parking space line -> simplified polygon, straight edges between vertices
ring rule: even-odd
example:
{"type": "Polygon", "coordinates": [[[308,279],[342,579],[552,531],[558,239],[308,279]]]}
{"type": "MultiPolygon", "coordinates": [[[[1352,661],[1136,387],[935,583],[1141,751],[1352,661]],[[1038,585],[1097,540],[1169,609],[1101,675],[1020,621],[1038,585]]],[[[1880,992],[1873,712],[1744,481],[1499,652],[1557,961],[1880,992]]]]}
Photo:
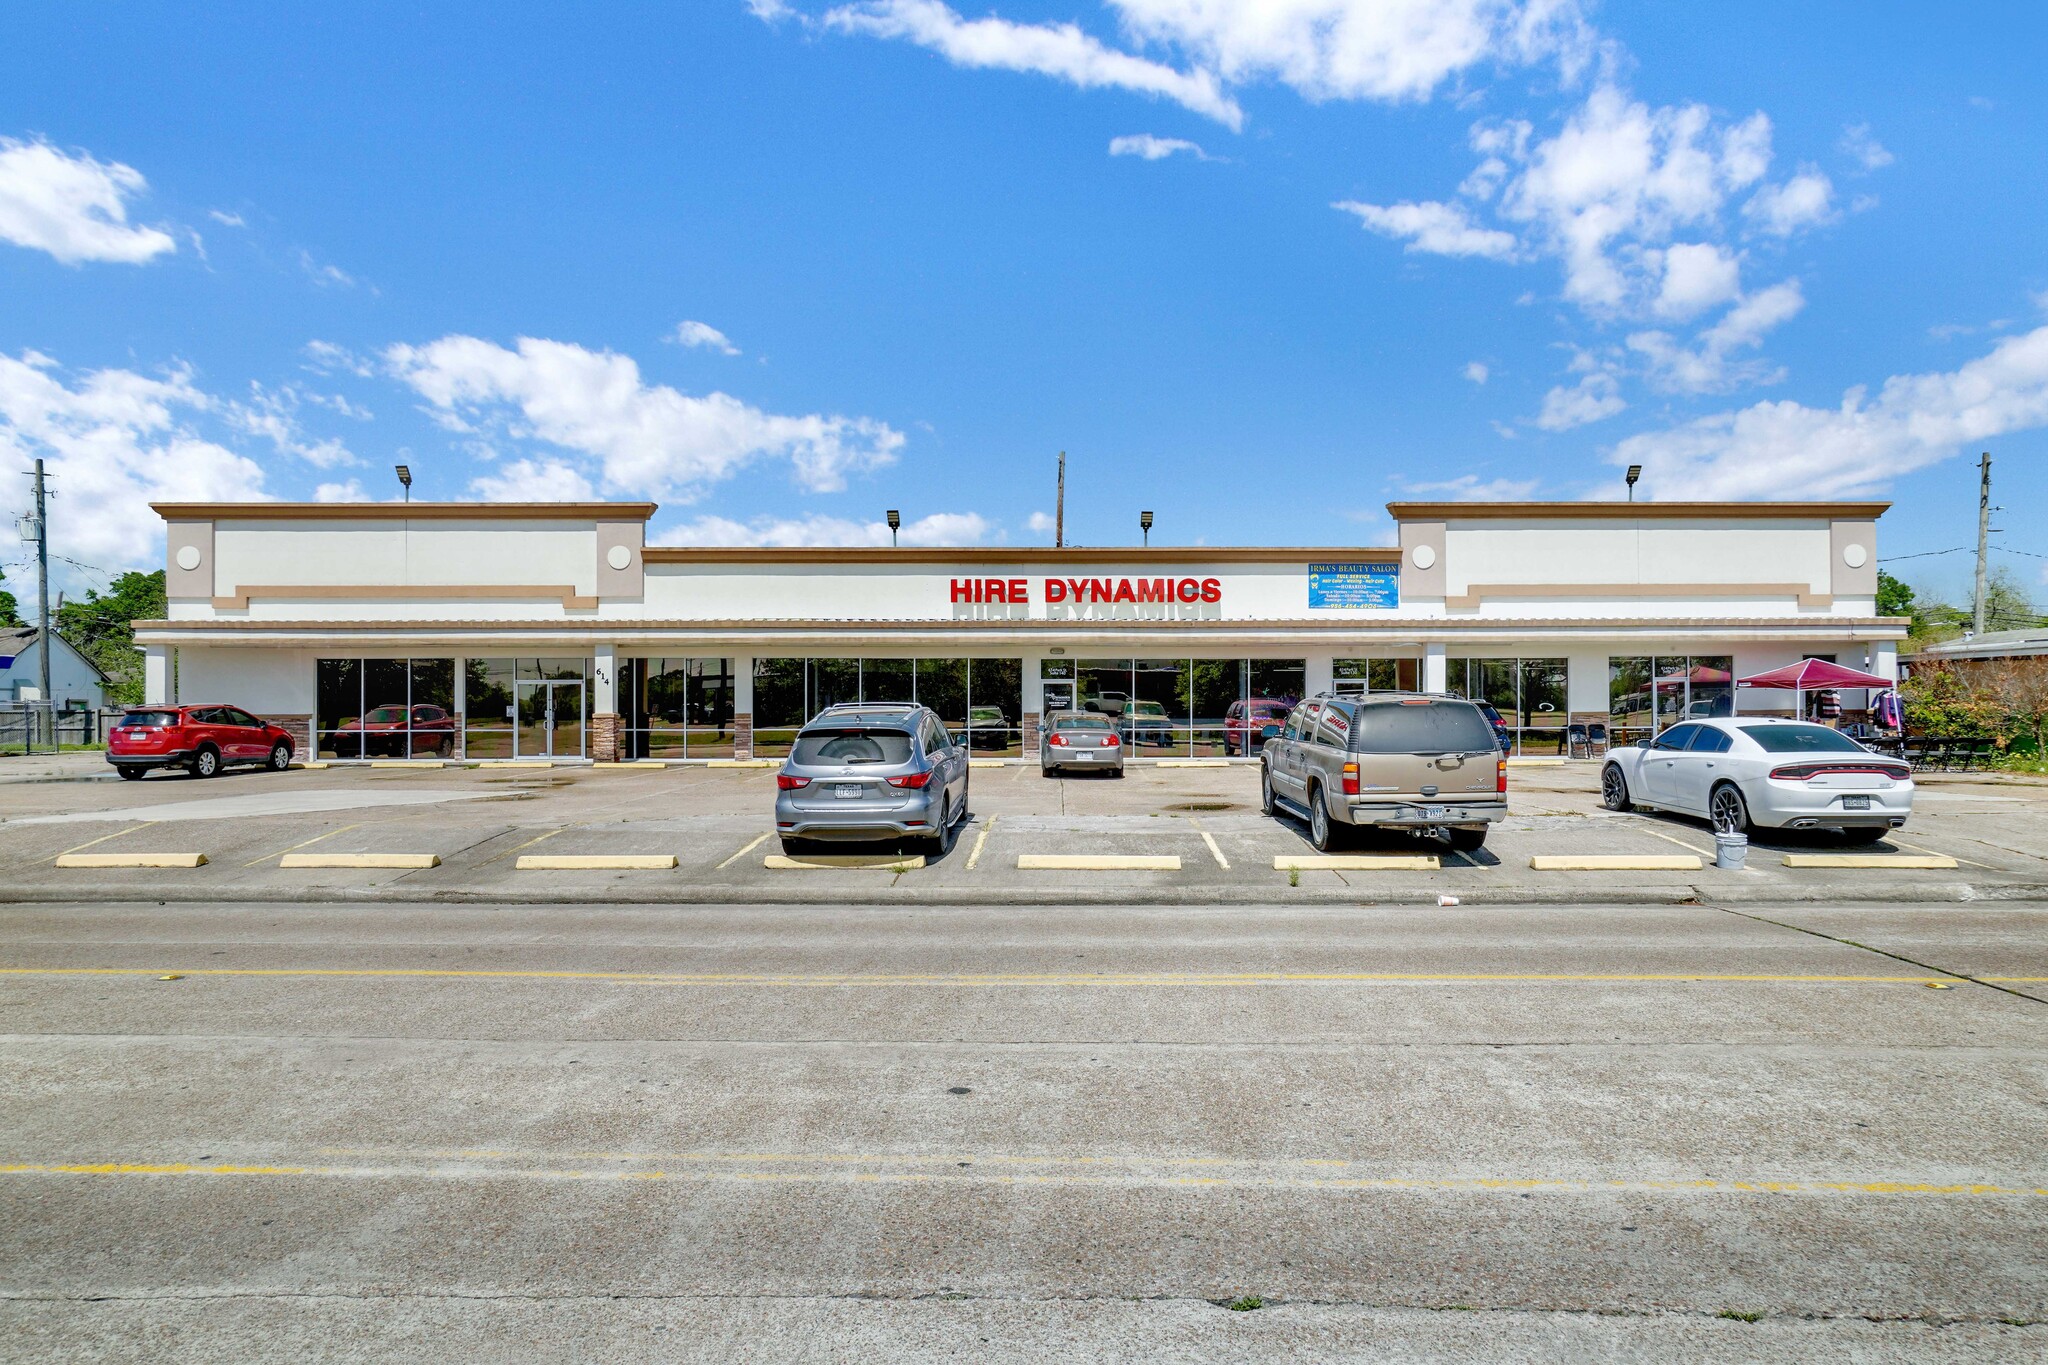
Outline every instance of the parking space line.
{"type": "Polygon", "coordinates": [[[977,866],[990,833],[1000,815],[990,817],[983,825],[977,836],[965,865],[965,870],[973,871],[977,866]]]}
{"type": "Polygon", "coordinates": [[[1702,849],[1685,841],[1676,838],[1657,829],[1648,827],[1647,821],[1641,827],[1644,832],[1687,849],[1704,857],[1710,857],[1715,856],[1711,850],[1702,849]]]}
{"type": "Polygon", "coordinates": [[[242,865],[246,869],[304,848],[312,844],[359,827],[362,822],[356,822],[326,832],[281,850],[265,854],[242,865]]]}
{"type": "Polygon", "coordinates": [[[762,833],[716,865],[715,870],[723,870],[753,850],[770,837],[772,831],[762,833]]]}
{"type": "Polygon", "coordinates": [[[1191,818],[1189,822],[1208,848],[1209,852],[1220,869],[1229,870],[1230,864],[1222,852],[1215,838],[1201,826],[1199,822],[1191,818]]]}
{"type": "Polygon", "coordinates": [[[1990,871],[1999,871],[2003,869],[1950,854],[1943,854],[1936,850],[1928,849],[1907,843],[1893,835],[1887,837],[1887,842],[1914,852],[1936,857],[1946,857],[1969,866],[1990,871]]]}
{"type": "Polygon", "coordinates": [[[484,860],[476,866],[484,866],[564,832],[570,827],[565,826],[547,832],[484,860]]]}
{"type": "Polygon", "coordinates": [[[150,822],[145,822],[100,837],[62,851],[56,857],[60,858],[83,851],[96,845],[147,827],[150,822]]]}

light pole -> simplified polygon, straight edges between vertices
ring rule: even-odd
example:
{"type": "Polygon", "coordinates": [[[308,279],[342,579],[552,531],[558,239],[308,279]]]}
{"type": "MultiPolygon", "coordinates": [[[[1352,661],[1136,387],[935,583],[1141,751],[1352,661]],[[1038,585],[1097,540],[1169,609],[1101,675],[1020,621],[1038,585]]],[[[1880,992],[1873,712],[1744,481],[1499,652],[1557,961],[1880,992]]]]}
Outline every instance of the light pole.
{"type": "Polygon", "coordinates": [[[1642,473],[1642,467],[1639,463],[1628,466],[1625,477],[1628,490],[1628,501],[1633,502],[1636,485],[1642,473]]]}
{"type": "Polygon", "coordinates": [[[886,521],[891,533],[892,543],[892,549],[898,546],[898,534],[901,524],[901,517],[899,509],[889,509],[886,513],[886,521]]]}
{"type": "Polygon", "coordinates": [[[395,466],[396,475],[404,491],[404,500],[409,503],[410,489],[414,480],[408,464],[401,463],[395,466]]]}
{"type": "Polygon", "coordinates": [[[1149,533],[1154,523],[1154,513],[1148,509],[1140,512],[1139,522],[1145,547],[1149,547],[1149,533]]]}

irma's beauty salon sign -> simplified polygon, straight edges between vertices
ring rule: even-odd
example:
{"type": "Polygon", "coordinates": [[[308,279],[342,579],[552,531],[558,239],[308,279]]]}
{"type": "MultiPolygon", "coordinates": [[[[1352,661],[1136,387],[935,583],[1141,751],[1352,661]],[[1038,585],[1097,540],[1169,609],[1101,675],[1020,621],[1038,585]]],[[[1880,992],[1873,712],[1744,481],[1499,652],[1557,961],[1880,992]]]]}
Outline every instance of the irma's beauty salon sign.
{"type": "Polygon", "coordinates": [[[1156,619],[1212,620],[1221,618],[1222,582],[1216,577],[952,578],[948,586],[954,619],[1015,620],[1019,619],[1082,620],[1156,619]]]}

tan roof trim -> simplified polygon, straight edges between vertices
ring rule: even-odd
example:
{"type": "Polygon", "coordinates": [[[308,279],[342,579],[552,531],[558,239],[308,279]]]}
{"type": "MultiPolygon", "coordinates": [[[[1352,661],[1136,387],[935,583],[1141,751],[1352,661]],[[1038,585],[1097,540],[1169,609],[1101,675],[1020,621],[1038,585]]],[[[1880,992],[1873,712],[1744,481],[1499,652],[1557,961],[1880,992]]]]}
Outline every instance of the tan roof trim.
{"type": "Polygon", "coordinates": [[[1876,520],[1892,505],[1888,502],[1684,502],[1547,501],[1543,502],[1391,502],[1385,505],[1395,521],[1447,521],[1484,519],[1631,520],[1661,520],[1706,518],[1745,519],[1876,520]]]}
{"type": "Polygon", "coordinates": [[[1661,583],[1634,583],[1626,584],[1471,584],[1463,594],[1446,596],[1446,609],[1476,609],[1485,598],[1602,597],[1612,598],[1651,597],[1794,597],[1801,608],[1831,609],[1834,595],[1814,592],[1808,583],[1729,583],[1705,584],[1661,583]]]}
{"type": "Polygon", "coordinates": [[[167,521],[276,520],[570,520],[645,521],[654,515],[659,505],[651,502],[535,503],[502,502],[338,503],[234,502],[230,503],[153,503],[151,508],[167,521]]]}
{"type": "Polygon", "coordinates": [[[211,597],[211,605],[218,610],[244,610],[255,597],[294,600],[368,600],[517,599],[558,598],[566,610],[595,610],[599,605],[598,597],[579,594],[573,585],[413,585],[271,585],[239,586],[234,595],[211,597]]]}
{"type": "Polygon", "coordinates": [[[381,631],[418,634],[445,631],[555,632],[623,636],[655,631],[681,635],[716,632],[754,632],[764,634],[852,632],[887,633],[952,631],[965,635],[1017,629],[1042,634],[1147,631],[1195,633],[1253,633],[1278,630],[1322,634],[1367,633],[1420,634],[1481,629],[1510,633],[1534,629],[1617,630],[1720,628],[1788,629],[1807,634],[1835,629],[1907,628],[1910,617],[1860,618],[1815,615],[1808,617],[1642,618],[1591,617],[1555,618],[1485,618],[1473,617],[1228,620],[959,620],[950,618],[923,620],[467,620],[397,621],[143,620],[132,623],[136,630],[256,633],[381,631]]]}
{"type": "Polygon", "coordinates": [[[647,547],[641,553],[648,564],[849,564],[872,565],[909,564],[1042,564],[1073,565],[1123,563],[1179,567],[1194,563],[1289,563],[1317,561],[1399,560],[1399,548],[1323,547],[1045,547],[1041,546],[905,547],[647,547]]]}

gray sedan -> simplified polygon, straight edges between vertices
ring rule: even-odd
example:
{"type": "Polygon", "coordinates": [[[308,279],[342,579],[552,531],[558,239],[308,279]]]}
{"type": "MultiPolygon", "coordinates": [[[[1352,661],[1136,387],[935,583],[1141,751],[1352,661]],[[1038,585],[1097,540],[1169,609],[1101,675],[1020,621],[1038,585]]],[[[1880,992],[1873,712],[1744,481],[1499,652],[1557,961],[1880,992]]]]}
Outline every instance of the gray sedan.
{"type": "Polygon", "coordinates": [[[1679,723],[1653,739],[1609,752],[1602,774],[1603,803],[1611,810],[1650,808],[1706,817],[1720,833],[1749,833],[1753,827],[1772,829],[1833,828],[1852,841],[1870,842],[1903,825],[1911,815],[1915,789],[1910,765],[1872,752],[1831,728],[1805,722],[1761,717],[1731,717],[1679,723]]]}
{"type": "Polygon", "coordinates": [[[1118,777],[1122,777],[1125,746],[1118,734],[1115,722],[1110,716],[1088,712],[1059,712],[1046,717],[1041,734],[1041,770],[1048,777],[1061,768],[1102,770],[1118,777]]]}

